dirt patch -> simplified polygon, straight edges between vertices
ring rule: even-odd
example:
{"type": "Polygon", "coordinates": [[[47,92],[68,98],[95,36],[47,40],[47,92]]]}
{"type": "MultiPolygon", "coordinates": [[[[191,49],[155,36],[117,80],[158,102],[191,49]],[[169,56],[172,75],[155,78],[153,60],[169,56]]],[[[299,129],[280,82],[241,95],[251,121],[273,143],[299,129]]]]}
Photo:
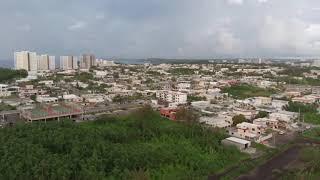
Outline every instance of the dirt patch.
{"type": "Polygon", "coordinates": [[[236,179],[241,180],[257,180],[255,179],[264,180],[270,180],[275,178],[273,177],[275,172],[283,170],[288,165],[292,162],[296,161],[298,159],[301,148],[302,147],[296,146],[294,146],[277,155],[268,161],[264,164],[258,167],[253,171],[249,174],[240,176],[240,177],[236,179]]]}

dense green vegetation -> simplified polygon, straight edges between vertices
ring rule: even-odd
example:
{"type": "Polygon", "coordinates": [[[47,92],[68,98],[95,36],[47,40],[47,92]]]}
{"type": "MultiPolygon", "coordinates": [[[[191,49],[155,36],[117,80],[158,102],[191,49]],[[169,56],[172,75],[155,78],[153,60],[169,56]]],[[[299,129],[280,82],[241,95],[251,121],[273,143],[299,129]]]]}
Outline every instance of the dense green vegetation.
{"type": "Polygon", "coordinates": [[[0,129],[0,179],[207,179],[207,175],[212,174],[238,162],[243,158],[247,157],[234,148],[221,146],[220,141],[226,136],[221,133],[195,125],[189,126],[179,123],[166,120],[148,108],[144,108],[137,113],[132,114],[128,117],[116,118],[104,117],[94,122],[77,124],[67,121],[42,124],[37,123],[20,125],[10,128],[0,129]]]}
{"type": "Polygon", "coordinates": [[[268,89],[260,88],[255,86],[244,84],[240,85],[238,85],[224,88],[222,91],[224,92],[222,93],[227,93],[231,95],[235,98],[239,99],[243,99],[251,97],[255,97],[259,96],[268,97],[273,94],[277,92],[276,91],[272,89],[268,89]]]}
{"type": "Polygon", "coordinates": [[[304,121],[308,123],[315,124],[319,125],[320,123],[320,114],[318,113],[304,113],[304,118],[303,116],[304,121]]]}
{"type": "Polygon", "coordinates": [[[195,73],[193,69],[187,68],[177,68],[173,69],[170,69],[168,72],[174,75],[191,75],[195,73]]]}
{"type": "Polygon", "coordinates": [[[269,113],[265,111],[259,111],[257,115],[256,114],[255,119],[261,118],[265,118],[266,117],[270,114],[269,113]]]}
{"type": "Polygon", "coordinates": [[[28,73],[26,70],[15,70],[4,68],[0,68],[0,83],[9,82],[15,79],[19,78],[23,78],[27,77],[28,73]]]}
{"type": "Polygon", "coordinates": [[[320,124],[320,115],[317,110],[318,106],[317,104],[305,104],[297,102],[291,102],[291,101],[283,108],[288,111],[301,113],[301,120],[303,120],[308,123],[316,124],[320,124]]]}
{"type": "Polygon", "coordinates": [[[127,103],[129,103],[136,100],[142,100],[143,98],[142,94],[140,93],[136,93],[131,96],[125,96],[117,95],[111,100],[114,102],[122,104],[127,103]]]}
{"type": "Polygon", "coordinates": [[[285,67],[284,71],[283,71],[278,74],[281,74],[291,76],[303,76],[303,73],[309,73],[310,71],[310,69],[305,67],[298,67],[292,66],[288,66],[286,67],[285,67]]]}
{"type": "Polygon", "coordinates": [[[315,104],[305,104],[297,102],[294,102],[290,101],[284,108],[285,110],[293,112],[310,113],[316,113],[317,111],[317,105],[315,104]]]}
{"type": "Polygon", "coordinates": [[[198,96],[189,95],[188,94],[187,99],[188,102],[201,101],[205,101],[208,99],[204,96],[198,96]]]}
{"type": "Polygon", "coordinates": [[[108,84],[100,84],[100,85],[96,83],[90,82],[89,81],[88,86],[86,89],[91,90],[97,93],[104,93],[106,92],[106,88],[110,88],[111,86],[106,85],[108,84]]]}
{"type": "Polygon", "coordinates": [[[238,123],[239,124],[243,122],[246,122],[247,120],[244,115],[240,114],[238,115],[237,115],[232,118],[233,124],[235,127],[238,123]]]}
{"type": "Polygon", "coordinates": [[[82,72],[75,76],[76,79],[80,81],[85,83],[89,82],[90,78],[92,80],[93,79],[93,75],[90,73],[84,72],[82,72]]]}
{"type": "Polygon", "coordinates": [[[320,128],[313,128],[315,129],[311,129],[309,130],[304,132],[303,135],[303,136],[311,139],[320,140],[320,128]]]}

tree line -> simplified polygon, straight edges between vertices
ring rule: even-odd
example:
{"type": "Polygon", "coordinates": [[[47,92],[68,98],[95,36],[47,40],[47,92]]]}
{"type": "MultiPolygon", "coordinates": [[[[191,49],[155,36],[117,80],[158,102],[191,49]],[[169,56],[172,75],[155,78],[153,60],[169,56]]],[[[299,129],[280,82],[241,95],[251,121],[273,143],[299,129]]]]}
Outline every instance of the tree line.
{"type": "Polygon", "coordinates": [[[5,83],[10,82],[15,79],[19,78],[23,78],[27,77],[28,73],[26,70],[14,70],[6,68],[0,68],[0,83],[5,83]]]}

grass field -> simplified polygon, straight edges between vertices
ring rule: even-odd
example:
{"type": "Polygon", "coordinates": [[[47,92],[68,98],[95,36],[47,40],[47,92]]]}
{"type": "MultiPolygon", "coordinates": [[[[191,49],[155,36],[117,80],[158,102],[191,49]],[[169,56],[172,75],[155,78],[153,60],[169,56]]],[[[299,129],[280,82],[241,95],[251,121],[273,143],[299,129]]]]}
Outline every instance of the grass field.
{"type": "Polygon", "coordinates": [[[309,130],[304,132],[303,135],[303,136],[311,139],[318,140],[320,141],[320,128],[313,128],[315,129],[311,129],[309,130]]]}

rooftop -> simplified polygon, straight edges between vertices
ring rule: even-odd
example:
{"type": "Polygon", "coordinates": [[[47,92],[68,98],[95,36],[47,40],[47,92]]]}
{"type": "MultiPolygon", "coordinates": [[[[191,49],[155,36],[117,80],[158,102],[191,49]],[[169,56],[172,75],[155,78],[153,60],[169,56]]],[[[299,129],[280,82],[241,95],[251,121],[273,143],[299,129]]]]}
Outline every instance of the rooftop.
{"type": "Polygon", "coordinates": [[[227,140],[241,144],[247,144],[251,142],[243,139],[242,139],[234,137],[230,137],[225,139],[227,140]]]}

